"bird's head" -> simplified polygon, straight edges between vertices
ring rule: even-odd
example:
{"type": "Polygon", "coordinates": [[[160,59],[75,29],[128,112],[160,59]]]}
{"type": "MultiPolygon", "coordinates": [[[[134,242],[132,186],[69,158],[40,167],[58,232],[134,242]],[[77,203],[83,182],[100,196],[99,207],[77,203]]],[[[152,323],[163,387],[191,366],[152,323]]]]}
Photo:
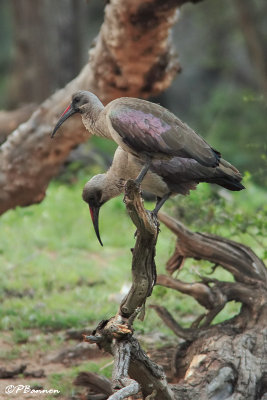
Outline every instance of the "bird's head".
{"type": "Polygon", "coordinates": [[[63,123],[71,116],[76,113],[85,114],[93,114],[93,110],[98,109],[102,109],[103,105],[100,101],[97,96],[90,92],[86,91],[79,91],[73,94],[71,103],[64,111],[60,117],[51,135],[52,139],[56,132],[63,123]]]}
{"type": "Polygon", "coordinates": [[[103,246],[100,236],[99,231],[99,211],[102,205],[109,200],[114,197],[119,195],[123,190],[124,181],[112,178],[107,174],[100,174],[95,176],[85,184],[82,195],[83,199],[89,206],[90,213],[94,227],[96,235],[101,245],[103,246]]]}

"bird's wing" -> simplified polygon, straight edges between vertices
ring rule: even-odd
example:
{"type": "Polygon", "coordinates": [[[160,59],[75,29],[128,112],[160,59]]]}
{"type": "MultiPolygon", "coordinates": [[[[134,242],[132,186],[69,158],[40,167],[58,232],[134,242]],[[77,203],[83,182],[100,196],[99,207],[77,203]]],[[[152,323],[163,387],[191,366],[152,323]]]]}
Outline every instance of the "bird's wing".
{"type": "Polygon", "coordinates": [[[175,156],[195,159],[201,164],[210,167],[217,166],[221,155],[209,146],[201,137],[169,111],[161,106],[144,100],[129,98],[123,98],[115,100],[109,110],[108,114],[112,127],[120,136],[125,144],[138,153],[150,154],[153,153],[164,154],[167,156],[175,156]]]}
{"type": "Polygon", "coordinates": [[[187,158],[174,157],[170,161],[154,160],[151,165],[150,170],[162,177],[162,178],[171,190],[179,193],[181,185],[188,183],[189,184],[193,182],[197,183],[201,182],[214,183],[222,186],[230,190],[241,190],[245,187],[241,183],[242,177],[238,170],[229,163],[222,159],[218,167],[212,168],[201,165],[195,160],[187,158]]]}

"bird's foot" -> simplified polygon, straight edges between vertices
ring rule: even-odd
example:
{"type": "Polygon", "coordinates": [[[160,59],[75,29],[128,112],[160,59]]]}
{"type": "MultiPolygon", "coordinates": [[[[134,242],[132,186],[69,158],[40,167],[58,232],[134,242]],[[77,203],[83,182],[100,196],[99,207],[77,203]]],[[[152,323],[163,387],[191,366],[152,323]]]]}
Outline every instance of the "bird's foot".
{"type": "Polygon", "coordinates": [[[149,213],[151,218],[156,225],[159,225],[158,218],[158,210],[155,209],[151,211],[149,210],[146,211],[149,213]]]}
{"type": "Polygon", "coordinates": [[[136,185],[136,186],[140,187],[142,180],[143,179],[136,178],[134,181],[136,185]]]}

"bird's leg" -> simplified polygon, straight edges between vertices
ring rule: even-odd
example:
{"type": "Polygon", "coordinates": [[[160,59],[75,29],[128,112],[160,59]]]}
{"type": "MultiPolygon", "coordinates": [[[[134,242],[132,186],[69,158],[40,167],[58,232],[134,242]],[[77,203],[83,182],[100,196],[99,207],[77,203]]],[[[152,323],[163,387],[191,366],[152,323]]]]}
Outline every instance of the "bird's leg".
{"type": "Polygon", "coordinates": [[[163,205],[169,197],[170,197],[171,193],[168,193],[166,194],[161,198],[157,196],[157,200],[156,205],[153,211],[151,212],[156,216],[158,212],[163,205]]]}
{"type": "Polygon", "coordinates": [[[153,161],[149,159],[142,168],[138,176],[135,181],[136,184],[139,185],[140,185],[145,176],[148,171],[149,167],[150,168],[152,162],[153,161]]]}

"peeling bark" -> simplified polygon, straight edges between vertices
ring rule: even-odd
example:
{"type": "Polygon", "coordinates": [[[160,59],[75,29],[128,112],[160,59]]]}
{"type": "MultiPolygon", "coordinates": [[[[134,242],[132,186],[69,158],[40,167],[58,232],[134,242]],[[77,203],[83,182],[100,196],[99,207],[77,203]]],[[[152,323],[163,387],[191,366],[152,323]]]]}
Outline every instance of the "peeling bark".
{"type": "Polygon", "coordinates": [[[166,88],[180,69],[177,59],[171,44],[170,31],[177,17],[177,7],[184,2],[170,1],[163,6],[158,0],[135,1],[113,0],[106,5],[105,12],[105,19],[95,44],[89,53],[89,62],[75,79],[41,104],[28,121],[20,126],[12,133],[1,147],[0,152],[0,214],[18,205],[24,206],[39,202],[44,198],[46,189],[49,182],[58,171],[60,166],[74,147],[88,139],[91,134],[83,127],[80,116],[71,118],[63,127],[60,135],[52,141],[49,136],[56,121],[62,111],[70,101],[72,94],[80,89],[91,90],[105,103],[122,96],[145,97],[155,95],[166,88]],[[145,14],[148,19],[144,21],[143,11],[146,6],[150,8],[151,15],[145,14]]]}
{"type": "Polygon", "coordinates": [[[28,120],[37,107],[37,105],[33,104],[28,104],[16,110],[12,111],[0,111],[0,145],[6,140],[9,134],[13,131],[22,123],[28,120]]]}

